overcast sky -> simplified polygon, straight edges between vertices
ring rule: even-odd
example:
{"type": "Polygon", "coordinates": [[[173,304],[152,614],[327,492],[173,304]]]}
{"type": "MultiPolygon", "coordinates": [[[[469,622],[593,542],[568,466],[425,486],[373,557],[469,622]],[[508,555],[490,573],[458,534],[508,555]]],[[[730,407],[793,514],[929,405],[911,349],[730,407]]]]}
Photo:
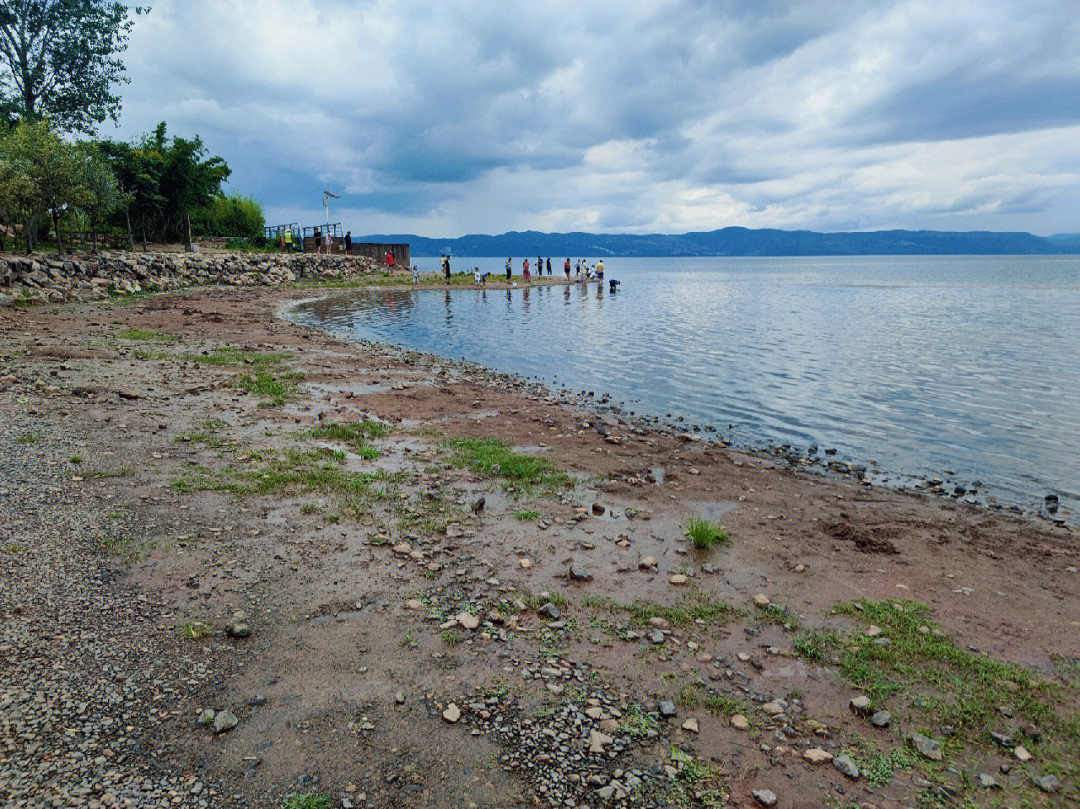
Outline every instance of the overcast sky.
{"type": "Polygon", "coordinates": [[[174,134],[198,135],[235,170],[229,188],[261,199],[269,222],[321,222],[323,189],[343,194],[330,213],[356,233],[409,232],[441,237],[515,230],[635,232],[677,232],[738,226],[840,230],[893,228],[1026,230],[1042,234],[1080,231],[1080,15],[1075,0],[808,1],[680,2],[493,0],[350,2],[327,0],[155,0],[151,15],[137,19],[126,61],[130,78],[118,132],[107,126],[101,134],[134,137],[164,119],[174,134]]]}

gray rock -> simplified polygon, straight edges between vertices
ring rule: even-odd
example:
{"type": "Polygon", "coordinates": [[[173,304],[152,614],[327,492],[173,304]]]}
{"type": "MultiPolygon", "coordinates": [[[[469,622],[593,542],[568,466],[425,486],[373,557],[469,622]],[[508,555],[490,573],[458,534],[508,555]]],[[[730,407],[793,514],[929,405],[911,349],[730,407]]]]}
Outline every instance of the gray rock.
{"type": "Polygon", "coordinates": [[[997,787],[998,785],[994,777],[987,773],[979,773],[978,778],[979,786],[984,789],[991,789],[997,787]]]}
{"type": "Polygon", "coordinates": [[[909,737],[910,741],[919,753],[925,757],[935,761],[943,761],[943,754],[941,744],[935,740],[918,733],[912,733],[909,737]]]}
{"type": "Polygon", "coordinates": [[[669,700],[661,700],[658,706],[661,716],[669,718],[675,716],[677,712],[673,701],[669,700]]]}
{"type": "Polygon", "coordinates": [[[213,709],[207,708],[201,712],[197,720],[197,724],[202,725],[209,725],[214,722],[215,712],[213,709]]]}
{"type": "Polygon", "coordinates": [[[569,575],[572,580],[579,581],[592,581],[592,575],[583,567],[579,565],[572,565],[570,568],[569,575]]]}
{"type": "Polygon", "coordinates": [[[777,797],[772,791],[765,789],[760,790],[753,790],[752,795],[759,804],[766,807],[774,807],[777,803],[777,797]]]}
{"type": "Polygon", "coordinates": [[[647,639],[652,643],[657,645],[665,643],[665,637],[663,632],[657,628],[652,628],[647,634],[647,639]]]}
{"type": "Polygon", "coordinates": [[[833,764],[836,769],[848,778],[854,779],[858,779],[860,775],[859,769],[848,755],[838,755],[833,760],[833,764]]]}
{"type": "Polygon", "coordinates": [[[226,709],[217,713],[213,725],[215,734],[221,734],[231,730],[237,726],[239,722],[236,716],[226,709]]]}
{"type": "Polygon", "coordinates": [[[246,624],[239,622],[228,623],[226,627],[226,632],[229,637],[236,638],[246,638],[251,636],[251,628],[246,624]]]}
{"type": "Polygon", "coordinates": [[[549,602],[541,606],[538,611],[539,614],[554,621],[561,619],[561,614],[557,608],[553,603],[549,602]]]}
{"type": "Polygon", "coordinates": [[[891,723],[891,712],[883,710],[874,713],[870,720],[875,727],[884,728],[888,728],[891,723]]]}
{"type": "Polygon", "coordinates": [[[1047,793],[1056,792],[1059,786],[1058,778],[1053,775],[1046,775],[1042,776],[1032,776],[1032,783],[1040,790],[1047,793]]]}

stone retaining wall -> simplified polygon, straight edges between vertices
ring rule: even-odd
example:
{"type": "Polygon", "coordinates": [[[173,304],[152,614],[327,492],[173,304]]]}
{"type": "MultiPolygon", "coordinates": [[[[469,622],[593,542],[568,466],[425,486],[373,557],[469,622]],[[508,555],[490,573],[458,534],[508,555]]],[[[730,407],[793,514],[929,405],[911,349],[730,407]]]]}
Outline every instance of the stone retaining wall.
{"type": "Polygon", "coordinates": [[[288,284],[303,279],[348,280],[382,268],[377,262],[366,257],[321,255],[296,255],[229,253],[214,254],[178,253],[107,252],[95,255],[34,255],[0,254],[0,305],[97,299],[146,291],[163,291],[203,285],[254,286],[272,286],[288,284]]]}

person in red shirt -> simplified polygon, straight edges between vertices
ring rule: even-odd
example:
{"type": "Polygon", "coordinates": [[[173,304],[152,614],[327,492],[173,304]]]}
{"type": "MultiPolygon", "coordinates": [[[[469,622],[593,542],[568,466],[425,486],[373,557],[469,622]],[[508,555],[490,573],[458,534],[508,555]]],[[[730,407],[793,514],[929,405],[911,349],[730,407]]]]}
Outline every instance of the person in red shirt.
{"type": "Polygon", "coordinates": [[[523,279],[526,284],[531,283],[530,270],[530,265],[529,261],[526,257],[523,261],[523,279]]]}
{"type": "Polygon", "coordinates": [[[395,258],[392,252],[388,251],[386,254],[385,259],[387,267],[392,268],[395,266],[395,258]]]}

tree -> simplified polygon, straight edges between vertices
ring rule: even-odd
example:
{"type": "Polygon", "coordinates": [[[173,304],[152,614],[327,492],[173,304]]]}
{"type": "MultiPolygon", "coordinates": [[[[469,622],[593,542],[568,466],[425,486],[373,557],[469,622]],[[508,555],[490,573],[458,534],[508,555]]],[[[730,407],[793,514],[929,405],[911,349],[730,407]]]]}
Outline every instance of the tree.
{"type": "Polygon", "coordinates": [[[23,223],[28,252],[32,249],[37,227],[43,217],[51,216],[56,234],[59,253],[64,251],[59,219],[66,213],[87,203],[87,192],[74,146],[61,140],[46,120],[32,123],[21,123],[0,141],[0,160],[8,165],[15,180],[11,188],[10,204],[23,223]]]}
{"type": "Polygon", "coordinates": [[[85,142],[76,145],[76,156],[78,164],[80,187],[78,195],[81,201],[79,206],[89,222],[91,229],[93,250],[97,249],[98,226],[121,208],[125,201],[119,188],[116,176],[102,155],[96,142],[85,142]]]}
{"type": "Polygon", "coordinates": [[[232,172],[221,157],[206,157],[206,150],[200,138],[167,138],[166,125],[161,122],[155,129],[132,144],[108,141],[101,142],[100,146],[117,177],[121,190],[131,195],[130,215],[140,229],[145,249],[148,236],[165,242],[181,236],[183,213],[191,214],[204,207],[221,194],[221,185],[232,172]]]}
{"type": "MultiPolygon", "coordinates": [[[[133,23],[128,10],[122,3],[105,0],[0,0],[0,81],[5,97],[2,104],[20,120],[33,121],[48,116],[61,131],[91,133],[108,118],[117,120],[122,102],[114,87],[127,81],[119,54],[125,50],[133,23]]],[[[135,7],[135,14],[148,12],[149,8],[135,7]]]]}
{"type": "Polygon", "coordinates": [[[253,198],[241,195],[217,196],[207,205],[197,209],[191,215],[192,231],[199,236],[218,236],[239,237],[254,241],[264,237],[265,219],[261,205],[253,198]]]}

